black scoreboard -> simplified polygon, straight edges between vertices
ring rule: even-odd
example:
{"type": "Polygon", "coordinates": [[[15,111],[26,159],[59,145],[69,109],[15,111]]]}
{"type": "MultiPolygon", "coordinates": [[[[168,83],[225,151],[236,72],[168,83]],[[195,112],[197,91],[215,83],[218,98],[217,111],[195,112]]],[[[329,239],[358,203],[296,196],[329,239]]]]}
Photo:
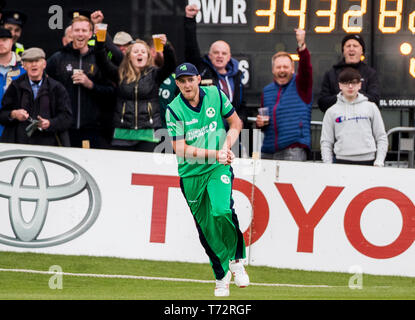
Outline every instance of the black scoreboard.
{"type": "Polygon", "coordinates": [[[295,28],[306,29],[306,42],[312,58],[314,81],[314,99],[316,103],[324,73],[341,59],[341,40],[347,33],[359,33],[363,37],[366,47],[365,62],[377,70],[381,87],[381,107],[406,108],[415,106],[415,0],[188,0],[199,6],[200,11],[197,17],[199,43],[203,52],[207,52],[210,43],[219,39],[225,40],[231,45],[232,55],[242,61],[241,68],[244,71],[249,104],[259,104],[259,95],[263,87],[272,80],[271,67],[271,57],[277,51],[283,50],[295,54],[296,52],[295,28]]]}

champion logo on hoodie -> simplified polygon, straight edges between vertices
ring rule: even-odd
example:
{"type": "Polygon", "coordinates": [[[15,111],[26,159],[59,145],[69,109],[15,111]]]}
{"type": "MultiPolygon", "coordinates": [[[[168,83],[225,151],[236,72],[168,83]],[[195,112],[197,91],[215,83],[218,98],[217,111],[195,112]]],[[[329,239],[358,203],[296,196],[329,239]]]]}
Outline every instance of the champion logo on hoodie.
{"type": "Polygon", "coordinates": [[[348,118],[347,118],[344,116],[340,116],[335,119],[336,124],[337,123],[341,123],[346,121],[350,121],[350,120],[358,122],[360,120],[370,120],[370,118],[366,116],[356,116],[348,118]]]}
{"type": "Polygon", "coordinates": [[[335,120],[336,123],[340,123],[345,121],[346,119],[346,117],[344,116],[339,116],[341,117],[337,117],[335,120]]]}

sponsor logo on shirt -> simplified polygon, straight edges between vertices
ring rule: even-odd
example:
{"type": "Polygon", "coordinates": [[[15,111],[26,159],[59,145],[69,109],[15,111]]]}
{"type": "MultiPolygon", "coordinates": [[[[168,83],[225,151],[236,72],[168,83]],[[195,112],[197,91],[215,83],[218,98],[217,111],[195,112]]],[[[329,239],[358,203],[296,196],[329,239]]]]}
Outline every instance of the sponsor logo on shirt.
{"type": "Polygon", "coordinates": [[[198,119],[195,118],[190,121],[185,122],[186,125],[190,125],[198,123],[198,119]]]}
{"type": "Polygon", "coordinates": [[[192,129],[187,132],[185,137],[187,141],[191,141],[196,139],[210,132],[212,132],[216,131],[217,127],[217,122],[215,121],[209,124],[202,127],[203,128],[192,129]]]}

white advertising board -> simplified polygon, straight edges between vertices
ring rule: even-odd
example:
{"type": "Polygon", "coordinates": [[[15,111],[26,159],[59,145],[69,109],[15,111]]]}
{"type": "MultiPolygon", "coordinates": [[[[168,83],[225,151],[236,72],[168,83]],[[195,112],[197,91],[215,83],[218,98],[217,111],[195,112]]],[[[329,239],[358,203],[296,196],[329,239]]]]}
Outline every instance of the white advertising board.
{"type": "MultiPolygon", "coordinates": [[[[209,262],[200,243],[192,216],[181,192],[175,155],[115,151],[0,144],[0,251],[24,251],[59,254],[106,256],[142,259],[197,262],[209,262]]],[[[413,244],[415,237],[415,190],[413,186],[415,171],[410,169],[384,168],[265,160],[237,159],[233,165],[235,179],[233,184],[235,207],[247,245],[248,262],[252,265],[262,265],[295,269],[348,272],[352,266],[358,266],[365,273],[391,275],[415,276],[415,250],[413,244]]]]}

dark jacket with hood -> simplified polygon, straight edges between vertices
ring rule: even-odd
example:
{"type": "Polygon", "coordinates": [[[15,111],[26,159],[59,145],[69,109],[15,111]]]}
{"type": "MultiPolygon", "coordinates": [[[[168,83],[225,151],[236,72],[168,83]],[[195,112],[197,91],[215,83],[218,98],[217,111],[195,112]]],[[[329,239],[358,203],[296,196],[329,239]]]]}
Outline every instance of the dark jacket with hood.
{"type": "Polygon", "coordinates": [[[68,131],[72,123],[72,115],[70,102],[68,94],[64,86],[45,74],[35,100],[27,73],[12,82],[3,96],[2,105],[0,112],[0,123],[5,126],[3,134],[0,139],[1,142],[12,143],[19,143],[40,145],[61,146],[70,146],[68,131]],[[32,123],[28,120],[24,121],[20,121],[10,118],[10,112],[18,109],[25,109],[33,120],[36,120],[39,115],[43,118],[50,120],[50,128],[41,131],[37,130],[29,137],[24,129],[32,123]]]}
{"type": "Polygon", "coordinates": [[[74,120],[72,128],[77,128],[100,129],[105,127],[104,119],[108,118],[108,113],[112,113],[114,101],[114,88],[109,81],[105,79],[97,66],[94,51],[94,47],[89,47],[89,51],[85,55],[81,55],[79,50],[74,50],[71,43],[66,46],[52,55],[47,62],[46,73],[63,84],[67,90],[70,98],[74,120]],[[72,76],[74,69],[82,69],[87,76],[94,84],[92,89],[85,88],[83,85],[73,84],[72,76]]]}
{"type": "Polygon", "coordinates": [[[324,112],[337,102],[337,95],[340,91],[338,83],[338,76],[343,69],[347,67],[352,67],[358,70],[362,77],[362,87],[360,92],[367,97],[370,101],[376,103],[379,107],[380,97],[380,87],[376,71],[372,68],[363,62],[360,62],[356,64],[346,64],[344,58],[339,63],[333,66],[330,70],[326,72],[323,79],[322,86],[318,101],[318,105],[321,111],[324,112]]]}
{"type": "Polygon", "coordinates": [[[185,39],[185,57],[186,61],[192,63],[197,67],[202,79],[202,85],[214,85],[222,90],[219,79],[223,78],[232,88],[233,93],[231,99],[230,99],[238,115],[244,123],[244,127],[248,127],[247,119],[248,115],[243,89],[242,79],[243,75],[239,68],[239,62],[232,57],[226,68],[227,72],[226,74],[222,75],[217,72],[209,58],[208,55],[201,56],[201,55],[197,39],[196,28],[197,24],[195,18],[190,18],[184,17],[185,39]]]}

